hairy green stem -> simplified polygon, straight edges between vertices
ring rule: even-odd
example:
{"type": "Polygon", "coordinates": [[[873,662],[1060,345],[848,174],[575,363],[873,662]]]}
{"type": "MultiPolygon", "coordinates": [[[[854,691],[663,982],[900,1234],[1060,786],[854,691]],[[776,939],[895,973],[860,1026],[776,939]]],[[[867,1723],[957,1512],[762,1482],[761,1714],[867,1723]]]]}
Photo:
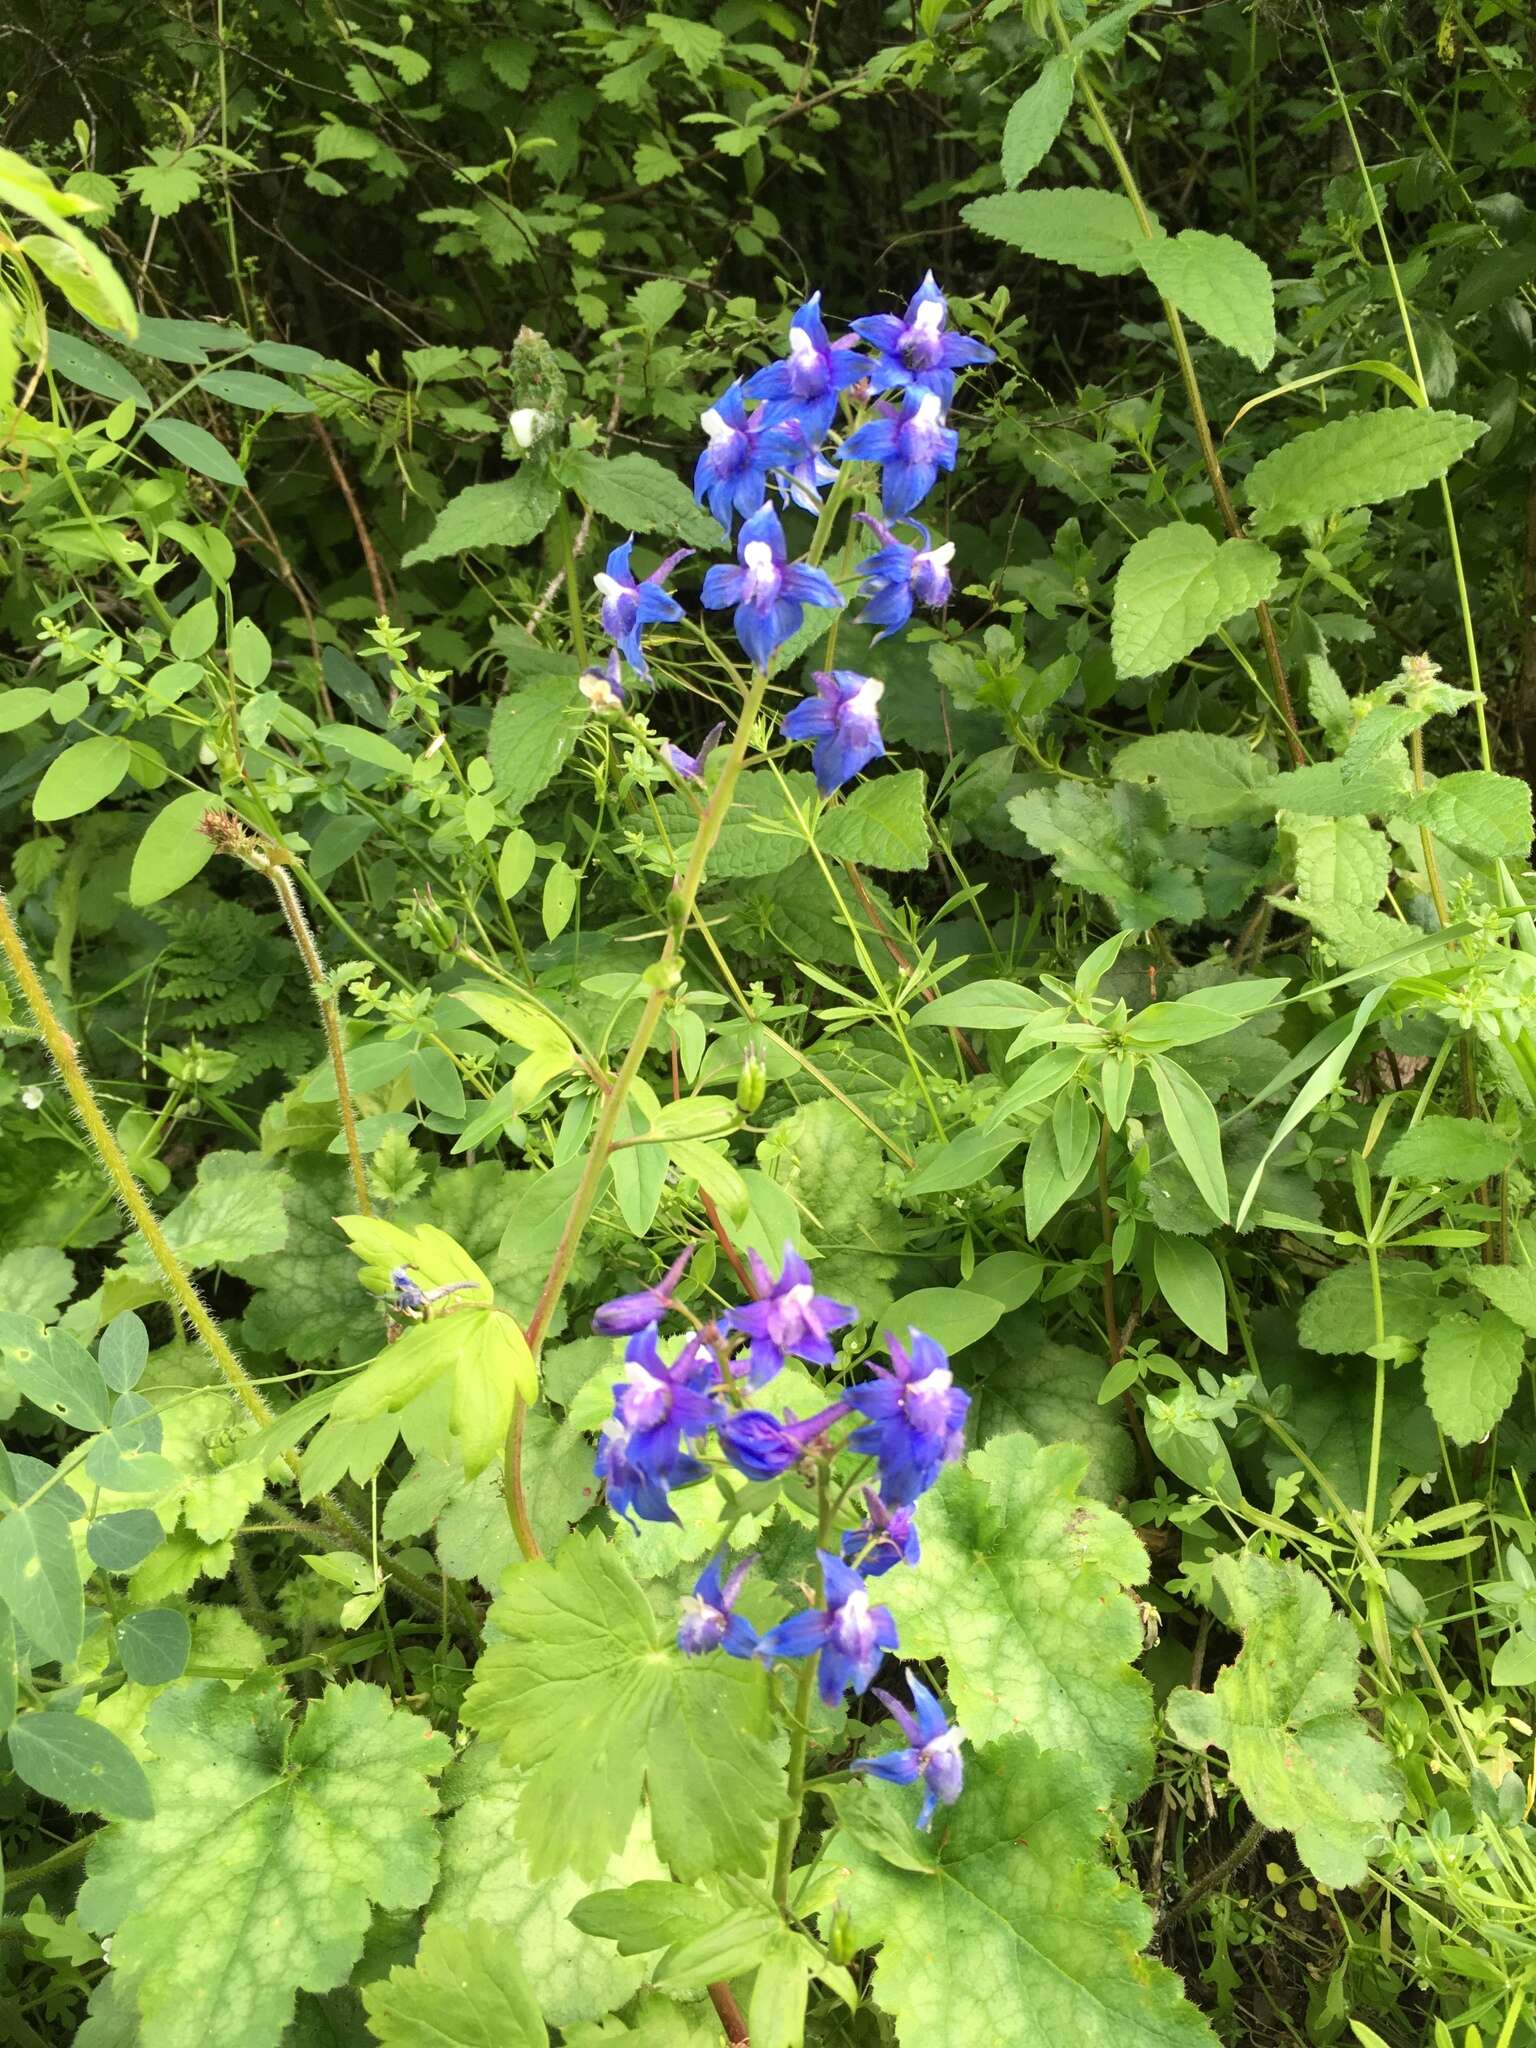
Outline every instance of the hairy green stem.
{"type": "MultiPolygon", "coordinates": [[[[802,1826],[813,1689],[818,1660],[813,1656],[804,1659],[797,1682],[787,1781],[791,1813],[779,1824],[773,1881],[773,1896],[782,1913],[787,1911],[794,1856],[802,1826]]],[[[835,1511],[829,1496],[827,1467],[824,1461],[817,1468],[818,1528],[818,1549],[826,1549],[835,1511]]],[[[823,1573],[822,1596],[826,1592],[823,1573]]]]}
{"type": "Polygon", "coordinates": [[[364,1217],[373,1215],[373,1206],[358,1134],[356,1115],[346,1068],[339,1014],[334,1000],[325,989],[325,967],[292,878],[285,866],[275,865],[269,869],[270,880],[307,973],[324,1028],[337,1091],[338,1108],[358,1210],[364,1217]]]}
{"type": "Polygon", "coordinates": [[[1159,1936],[1170,1926],[1186,1915],[1198,1901],[1220,1886],[1226,1878],[1241,1867],[1254,1854],[1269,1831],[1262,1822],[1254,1820],[1233,1848],[1162,1913],[1156,1922],[1155,1935],[1159,1936]]]}
{"type": "MultiPolygon", "coordinates": [[[[650,990],[624,1060],[606,1093],[565,1225],[526,1334],[536,1360],[562,1294],[583,1233],[598,1198],[628,1095],[651,1043],[674,982],[683,939],[710,856],[732,801],[767,687],[766,674],[754,673],[745,695],[725,763],[697,831],[687,869],[671,895],[668,936],[649,976],[650,990]]],[[[516,1399],[505,1447],[504,1498],[516,1538],[525,1560],[541,1556],[527,1508],[521,1465],[527,1407],[520,1395],[516,1399]]]]}

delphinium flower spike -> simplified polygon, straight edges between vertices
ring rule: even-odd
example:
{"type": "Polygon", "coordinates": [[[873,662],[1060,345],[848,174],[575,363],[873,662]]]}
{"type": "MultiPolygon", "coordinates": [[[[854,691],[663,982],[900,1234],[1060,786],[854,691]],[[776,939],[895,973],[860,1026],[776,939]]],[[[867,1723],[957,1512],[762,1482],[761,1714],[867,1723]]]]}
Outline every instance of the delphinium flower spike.
{"type": "Polygon", "coordinates": [[[936,1805],[952,1805],[958,1800],[963,1786],[963,1764],[959,1747],[965,1739],[962,1729],[950,1726],[939,1702],[915,1676],[907,1674],[913,1705],[910,1711],[889,1693],[877,1689],[877,1694],[907,1739],[907,1746],[873,1758],[861,1758],[852,1763],[851,1770],[901,1785],[923,1780],[926,1794],[915,1826],[920,1830],[928,1830],[936,1805]]]}
{"type": "Polygon", "coordinates": [[[772,507],[765,504],[743,523],[739,536],[739,567],[717,563],[706,572],[701,602],[708,609],[734,608],[734,623],[739,640],[755,667],[765,671],[774,651],[801,628],[805,603],[840,610],[845,600],[823,571],[806,563],[789,563],[782,524],[772,507]]]}
{"type": "Polygon", "coordinates": [[[808,1418],[798,1420],[787,1414],[781,1419],[764,1410],[749,1409],[727,1414],[718,1427],[719,1440],[729,1462],[754,1481],[772,1479],[793,1468],[824,1433],[851,1411],[848,1403],[840,1401],[808,1418]]]}
{"type": "Polygon", "coordinates": [[[952,540],[935,545],[927,527],[914,519],[906,522],[922,536],[921,549],[901,541],[888,525],[866,513],[854,515],[874,532],[882,545],[857,565],[868,602],[858,623],[879,626],[876,641],[900,630],[910,618],[915,602],[938,610],[948,603],[952,588],[949,566],[956,550],[952,540]]]}
{"type": "Polygon", "coordinates": [[[667,556],[646,577],[637,581],[630,570],[633,535],[610,552],[605,569],[593,578],[601,597],[601,624],[637,675],[649,677],[649,666],[641,644],[641,631],[646,625],[680,620],[684,615],[682,606],[664,587],[669,574],[694,551],[684,547],[667,556]]]}
{"type": "Polygon", "coordinates": [[[684,1600],[677,1635],[678,1646],[686,1655],[701,1655],[722,1647],[731,1656],[748,1659],[755,1653],[759,1640],[757,1632],[747,1620],[733,1611],[744,1580],[756,1558],[749,1556],[741,1561],[722,1584],[720,1556],[711,1559],[696,1583],[693,1594],[684,1600]]]}
{"type": "Polygon", "coordinates": [[[768,421],[766,406],[748,411],[739,379],[700,419],[708,439],[695,467],[694,497],[705,502],[728,536],[734,514],[749,515],[764,503],[768,471],[800,460],[800,437],[768,421]]]}
{"type": "Polygon", "coordinates": [[[902,316],[879,314],[852,321],[853,332],[879,352],[868,370],[872,390],[916,388],[935,394],[946,408],[953,397],[956,370],[996,359],[993,349],[948,327],[948,301],[929,270],[902,316]]]}
{"type": "Polygon", "coordinates": [[[756,372],[745,384],[745,395],[768,401],[767,419],[770,426],[793,420],[803,427],[810,442],[819,442],[832,422],[841,392],[864,377],[871,365],[849,346],[838,347],[829,339],[821,316],[819,291],[793,316],[788,334],[789,356],[756,372]]]}
{"type": "Polygon", "coordinates": [[[814,740],[812,767],[820,794],[829,796],[885,751],[879,723],[879,704],[885,687],[882,680],[846,670],[813,673],[816,695],[794,706],[782,721],[781,731],[788,740],[814,740]]]}
{"type": "Polygon", "coordinates": [[[649,1326],[632,1337],[625,1350],[626,1376],[614,1384],[615,1412],[603,1430],[595,1470],[605,1482],[609,1503],[619,1515],[635,1514],[646,1521],[676,1521],[667,1499],[668,1490],[706,1477],[706,1467],[683,1448],[683,1441],[702,1439],[724,1414],[718,1401],[705,1390],[719,1371],[707,1348],[690,1339],[670,1368],[660,1357],[655,1326],[649,1326]]]}
{"type": "Polygon", "coordinates": [[[844,1561],[867,1577],[881,1576],[900,1563],[915,1567],[920,1559],[920,1544],[912,1505],[892,1507],[883,1501],[875,1490],[867,1486],[861,1489],[866,1508],[865,1521],[844,1533],[841,1546],[844,1561]]]}
{"type": "Polygon", "coordinates": [[[613,1336],[634,1334],[651,1325],[659,1325],[673,1309],[673,1295],[693,1256],[695,1247],[689,1245],[677,1258],[655,1286],[615,1298],[599,1306],[592,1316],[592,1328],[597,1334],[613,1336]]]}
{"type": "Polygon", "coordinates": [[[849,1436],[848,1447],[877,1457],[881,1497],[889,1506],[909,1505],[934,1482],[943,1466],[959,1458],[963,1449],[963,1428],[971,1397],[955,1386],[946,1354],[934,1339],[912,1330],[910,1352],[893,1337],[888,1340],[891,1367],[872,1366],[876,1379],[849,1387],[846,1399],[868,1419],[849,1436]]]}
{"type": "Polygon", "coordinates": [[[756,1297],[750,1304],[729,1311],[720,1319],[721,1329],[749,1336],[746,1379],[751,1387],[761,1387],[779,1371],[786,1356],[795,1356],[809,1363],[830,1367],[837,1356],[830,1339],[831,1333],[855,1321],[854,1307],[817,1294],[811,1269],[790,1243],[786,1243],[780,1272],[776,1279],[755,1249],[748,1252],[756,1297]]]}
{"type": "Polygon", "coordinates": [[[885,1653],[898,1645],[894,1619],[885,1606],[872,1606],[863,1578],[830,1553],[818,1551],[825,1589],[825,1607],[790,1616],[762,1637],[757,1655],[767,1662],[819,1653],[818,1690],[824,1705],[836,1706],[846,1688],[861,1695],[870,1684],[885,1653]]]}
{"type": "Polygon", "coordinates": [[[931,490],[940,472],[954,469],[959,435],[945,425],[945,400],[931,389],[909,388],[899,414],[884,407],[884,416],[859,426],[837,449],[839,460],[869,460],[881,465],[882,506],[889,516],[908,515],[931,490]]]}

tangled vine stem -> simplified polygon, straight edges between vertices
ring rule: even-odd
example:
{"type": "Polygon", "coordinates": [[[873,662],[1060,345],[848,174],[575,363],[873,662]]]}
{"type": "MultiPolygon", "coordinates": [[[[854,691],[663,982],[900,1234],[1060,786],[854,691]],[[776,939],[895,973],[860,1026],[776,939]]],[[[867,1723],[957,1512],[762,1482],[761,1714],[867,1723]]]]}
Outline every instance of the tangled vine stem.
{"type": "Polygon", "coordinates": [[[1157,1919],[1153,1936],[1160,1937],[1170,1927],[1187,1915],[1192,1908],[1246,1862],[1254,1854],[1269,1831],[1264,1823],[1255,1819],[1233,1848],[1165,1910],[1157,1919]]]}
{"type": "MultiPolygon", "coordinates": [[[[629,1092],[658,1026],[674,977],[673,973],[710,854],[728,813],[766,690],[767,676],[757,671],[751,678],[718,782],[701,819],[685,874],[673,890],[669,905],[669,928],[660,954],[649,974],[650,990],[624,1060],[606,1093],[568,1217],[526,1334],[536,1361],[566,1283],[580,1240],[597,1201],[629,1092]]],[[[522,1452],[526,1422],[526,1402],[518,1395],[507,1435],[504,1464],[504,1497],[516,1539],[525,1560],[542,1556],[528,1511],[522,1473],[522,1452]]]]}

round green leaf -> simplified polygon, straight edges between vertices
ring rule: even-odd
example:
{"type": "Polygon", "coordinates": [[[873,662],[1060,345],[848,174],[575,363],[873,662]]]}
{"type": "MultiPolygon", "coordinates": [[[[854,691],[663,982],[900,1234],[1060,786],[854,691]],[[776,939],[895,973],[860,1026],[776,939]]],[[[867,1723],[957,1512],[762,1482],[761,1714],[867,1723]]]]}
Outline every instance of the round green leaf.
{"type": "Polygon", "coordinates": [[[155,1809],[144,1769],[120,1739],[98,1723],[61,1710],[20,1715],[8,1734],[10,1758],[17,1775],[34,1790],[76,1812],[98,1812],[113,1818],[149,1820],[155,1809]]]}
{"type": "Polygon", "coordinates": [[[202,791],[189,791],[173,799],[151,821],[135,853],[129,877],[128,891],[130,903],[139,907],[160,901],[197,875],[213,856],[213,843],[198,829],[211,801],[202,791]]]}
{"type": "Polygon", "coordinates": [[[54,822],[86,813],[113,793],[128,770],[131,751],[129,741],[119,736],[96,735],[70,744],[48,767],[33,798],[34,818],[40,822],[54,822]]]}
{"type": "Polygon", "coordinates": [[[190,1653],[190,1628],[186,1616],[176,1609],[160,1608],[129,1615],[117,1628],[118,1654],[126,1674],[133,1681],[150,1687],[171,1683],[184,1673],[190,1653]]]}

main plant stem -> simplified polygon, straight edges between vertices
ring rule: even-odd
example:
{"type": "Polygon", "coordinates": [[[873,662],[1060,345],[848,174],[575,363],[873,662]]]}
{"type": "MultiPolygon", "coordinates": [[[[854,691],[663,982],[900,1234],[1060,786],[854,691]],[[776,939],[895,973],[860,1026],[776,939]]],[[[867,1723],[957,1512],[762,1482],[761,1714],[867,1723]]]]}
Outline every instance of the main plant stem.
{"type": "MultiPolygon", "coordinates": [[[[604,1098],[569,1214],[526,1333],[536,1360],[565,1286],[580,1240],[597,1200],[629,1092],[649,1048],[675,979],[675,967],[709,859],[731,804],[766,689],[767,675],[755,673],[747,690],[721,774],[698,827],[687,869],[669,899],[669,927],[661,952],[649,976],[651,988],[623,1062],[604,1098]]],[[[542,1556],[528,1513],[520,1466],[527,1406],[519,1396],[515,1402],[505,1448],[504,1496],[516,1539],[525,1560],[542,1556]]]]}
{"type": "MultiPolygon", "coordinates": [[[[1182,319],[1171,299],[1160,296],[1191,410],[1192,420],[1213,496],[1229,538],[1244,538],[1244,528],[1231,497],[1219,459],[1182,319]]],[[[1134,174],[1101,102],[1081,68],[1077,78],[1086,105],[1146,239],[1159,238],[1134,174]]],[[[1253,607],[1293,765],[1304,765],[1308,759],[1299,736],[1289,684],[1274,624],[1267,603],[1261,600],[1253,607]]],[[[1070,54],[1070,39],[1055,0],[1050,0],[1051,16],[1063,54],[1070,54]]]]}
{"type": "MultiPolygon", "coordinates": [[[[773,1882],[773,1896],[782,1913],[787,1911],[794,1856],[802,1824],[811,1708],[818,1659],[811,1655],[803,1660],[797,1683],[786,1788],[792,1810],[779,1826],[773,1882]]],[[[818,1508],[818,1549],[826,1549],[834,1512],[827,1485],[827,1468],[824,1461],[817,1470],[818,1508]]]]}
{"type": "Polygon", "coordinates": [[[359,1213],[370,1217],[374,1211],[358,1134],[356,1117],[345,1062],[345,1050],[337,1005],[325,987],[325,967],[291,875],[284,866],[273,866],[269,877],[305,968],[324,1027],[336,1086],[339,1114],[359,1213]]]}

